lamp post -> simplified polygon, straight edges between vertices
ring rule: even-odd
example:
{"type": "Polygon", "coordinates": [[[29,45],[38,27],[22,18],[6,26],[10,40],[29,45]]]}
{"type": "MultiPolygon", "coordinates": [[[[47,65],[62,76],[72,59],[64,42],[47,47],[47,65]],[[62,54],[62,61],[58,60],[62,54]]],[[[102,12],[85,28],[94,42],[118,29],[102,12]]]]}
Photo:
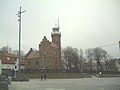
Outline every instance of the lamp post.
{"type": "Polygon", "coordinates": [[[120,41],[118,41],[119,45],[119,51],[120,49],[120,41]]]}
{"type": "Polygon", "coordinates": [[[18,16],[19,26],[19,57],[18,55],[19,62],[18,66],[19,68],[19,72],[20,70],[20,60],[21,52],[20,54],[21,48],[21,14],[25,12],[27,10],[21,11],[21,5],[20,7],[20,11],[18,11],[17,16],[18,16]]]}

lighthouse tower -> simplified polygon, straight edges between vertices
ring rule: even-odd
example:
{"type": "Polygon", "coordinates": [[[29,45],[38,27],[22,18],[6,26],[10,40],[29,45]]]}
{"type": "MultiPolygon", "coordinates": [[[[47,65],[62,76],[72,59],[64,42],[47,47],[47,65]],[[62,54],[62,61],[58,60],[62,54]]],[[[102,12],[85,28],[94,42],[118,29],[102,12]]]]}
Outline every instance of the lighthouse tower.
{"type": "Polygon", "coordinates": [[[61,32],[58,30],[60,29],[59,26],[59,18],[58,21],[58,25],[54,25],[56,26],[53,28],[52,27],[53,31],[51,32],[52,42],[54,43],[58,46],[59,46],[60,49],[61,47],[61,32]]]}
{"type": "Polygon", "coordinates": [[[59,60],[58,58],[59,66],[60,68],[61,66],[61,32],[58,30],[60,29],[59,26],[59,18],[58,21],[58,25],[54,25],[56,26],[53,28],[52,27],[53,31],[51,32],[52,42],[58,46],[58,50],[59,54],[58,56],[59,60]]]}
{"type": "Polygon", "coordinates": [[[52,33],[51,31],[52,42],[56,44],[57,46],[61,48],[61,32],[59,31],[59,27],[54,27],[52,33]]]}

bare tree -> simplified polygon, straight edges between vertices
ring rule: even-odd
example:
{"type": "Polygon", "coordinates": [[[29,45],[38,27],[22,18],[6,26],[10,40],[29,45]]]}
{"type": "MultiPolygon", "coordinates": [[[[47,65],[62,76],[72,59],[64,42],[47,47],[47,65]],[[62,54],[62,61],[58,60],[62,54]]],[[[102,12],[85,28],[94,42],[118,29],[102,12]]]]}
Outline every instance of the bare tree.
{"type": "Polygon", "coordinates": [[[62,55],[63,61],[67,68],[68,69],[72,69],[73,68],[78,69],[79,59],[78,50],[75,48],[69,47],[65,47],[67,48],[62,49],[62,55]]]}
{"type": "Polygon", "coordinates": [[[63,61],[67,68],[67,70],[71,68],[71,61],[69,53],[71,53],[68,51],[71,51],[71,47],[66,47],[68,48],[63,48],[62,51],[62,55],[63,61]]]}
{"type": "Polygon", "coordinates": [[[83,72],[83,52],[81,48],[80,47],[79,54],[79,63],[80,71],[83,72]]]}
{"type": "MultiPolygon", "coordinates": [[[[16,50],[12,51],[12,53],[18,56],[19,56],[19,50],[16,50]]],[[[24,51],[20,51],[21,56],[25,56],[25,55],[24,51]]]]}
{"type": "MultiPolygon", "coordinates": [[[[12,50],[12,48],[7,46],[2,46],[4,47],[0,48],[0,52],[5,52],[13,54],[15,54],[17,57],[19,54],[19,50],[12,50]]],[[[22,51],[20,52],[22,57],[23,56],[25,55],[24,51],[22,51]]]]}
{"type": "Polygon", "coordinates": [[[103,49],[99,47],[93,49],[93,54],[94,58],[97,62],[97,71],[99,72],[103,70],[102,68],[101,61],[103,57],[103,49]]]}
{"type": "Polygon", "coordinates": [[[115,57],[113,57],[109,54],[107,54],[107,71],[111,72],[112,71],[117,71],[117,68],[115,63],[116,61],[117,60],[113,58],[115,57]]]}
{"type": "Polygon", "coordinates": [[[73,48],[72,57],[73,55],[73,61],[72,62],[73,66],[75,69],[79,69],[79,56],[78,49],[77,48],[73,48]]]}
{"type": "Polygon", "coordinates": [[[2,46],[4,47],[0,48],[0,52],[5,52],[12,53],[12,48],[11,48],[7,46],[2,46]]]}
{"type": "Polygon", "coordinates": [[[108,55],[107,51],[103,50],[103,56],[105,64],[105,71],[108,71],[108,55]]]}
{"type": "Polygon", "coordinates": [[[85,52],[86,57],[90,65],[90,71],[92,71],[92,65],[93,53],[93,49],[87,49],[85,52]]]}

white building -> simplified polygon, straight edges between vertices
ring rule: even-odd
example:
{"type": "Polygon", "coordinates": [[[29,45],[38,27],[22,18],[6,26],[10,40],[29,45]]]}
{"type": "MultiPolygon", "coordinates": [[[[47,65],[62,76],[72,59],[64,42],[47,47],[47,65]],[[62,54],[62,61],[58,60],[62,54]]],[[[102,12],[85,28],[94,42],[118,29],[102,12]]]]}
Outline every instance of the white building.
{"type": "MultiPolygon", "coordinates": [[[[3,70],[11,70],[15,69],[15,65],[17,70],[18,68],[18,66],[19,62],[16,55],[15,54],[11,54],[7,52],[1,52],[0,55],[0,59],[2,63],[2,66],[1,66],[3,70]]],[[[25,65],[24,60],[20,60],[21,69],[25,69],[25,65]]]]}
{"type": "Polygon", "coordinates": [[[117,68],[120,73],[120,60],[118,58],[115,62],[117,68]]]}

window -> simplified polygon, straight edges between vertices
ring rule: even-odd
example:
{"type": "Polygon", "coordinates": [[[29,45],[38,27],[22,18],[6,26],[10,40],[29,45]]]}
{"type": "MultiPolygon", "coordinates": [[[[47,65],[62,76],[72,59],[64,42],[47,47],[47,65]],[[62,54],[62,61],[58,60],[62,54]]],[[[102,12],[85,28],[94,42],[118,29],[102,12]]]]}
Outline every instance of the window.
{"type": "Polygon", "coordinates": [[[30,63],[32,62],[28,61],[28,65],[30,65],[30,63]]]}
{"type": "Polygon", "coordinates": [[[56,53],[58,52],[54,51],[54,55],[58,54],[56,53]]]}
{"type": "Polygon", "coordinates": [[[35,64],[38,65],[38,60],[37,61],[36,59],[35,64]]]}

